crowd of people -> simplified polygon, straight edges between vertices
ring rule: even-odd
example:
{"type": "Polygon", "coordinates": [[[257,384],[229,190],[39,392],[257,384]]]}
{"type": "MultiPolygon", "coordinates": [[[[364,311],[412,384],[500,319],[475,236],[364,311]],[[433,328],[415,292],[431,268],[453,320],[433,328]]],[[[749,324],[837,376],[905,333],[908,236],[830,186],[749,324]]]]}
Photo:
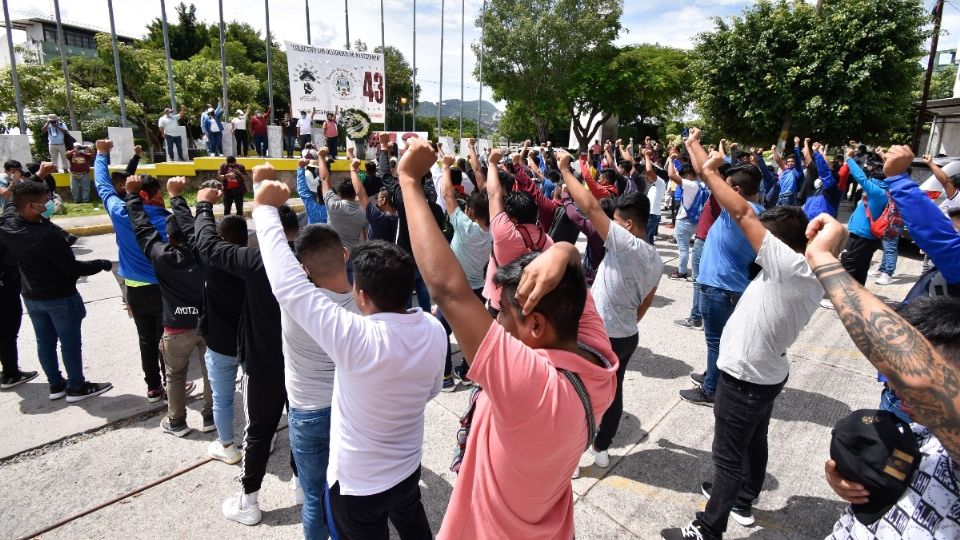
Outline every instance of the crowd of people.
{"type": "MultiPolygon", "coordinates": [[[[652,304],[665,268],[656,245],[668,183],[674,186],[675,236],[681,259],[670,279],[693,281],[692,310],[677,332],[703,330],[708,354],[682,399],[714,408],[713,476],[701,485],[707,504],[688,524],[661,531],[666,539],[721,539],[730,518],[750,527],[768,464],[767,433],[774,404],[790,377],[787,351],[820,306],[834,308],[855,344],[883,377],[876,410],[859,411],[836,424],[825,479],[850,505],[833,528],[831,538],[956,538],[960,533],[960,498],[954,481],[960,449],[960,178],[949,178],[927,158],[946,195],[939,207],[908,175],[914,156],[907,146],[871,151],[853,141],[832,161],[824,145],[796,138],[788,155],[725,144],[706,149],[694,127],[680,144],[598,142],[576,156],[551,144],[478,152],[473,139],[460,159],[428,141],[410,137],[402,154],[383,136],[374,163],[351,159],[350,177],[334,183],[328,161],[335,156],[335,114],[326,147],[316,147],[303,126],[313,121],[304,110],[299,121],[285,118],[302,149],[296,177],[307,226],[287,204],[291,192],[268,163],[247,172],[232,156],[198,192],[194,210],[185,202],[186,179],[167,180],[168,210],[157,179],[108,170],[111,141],[97,140],[93,183],[114,225],[120,262],[75,259],[68,235],[47,218],[48,184],[30,180],[0,181],[5,210],[0,222],[3,389],[37,378],[16,361],[22,297],[37,337],[37,353],[53,399],[80,401],[109,391],[112,385],[84,379],[80,335],[85,309],[75,284],[80,277],[116,269],[138,336],[147,400],[168,402],[159,430],[178,437],[188,435],[185,402],[195,385],[185,377],[194,350],[201,360],[203,402],[199,430],[218,433],[207,453],[228,464],[241,462],[240,492],[222,502],[223,516],[248,526],[260,522],[259,494],[276,431],[286,408],[294,485],[306,538],[388,538],[388,521],[402,538],[432,538],[419,488],[426,405],[440,392],[470,388],[469,410],[461,418],[451,470],[458,474],[438,538],[573,538],[573,484],[584,452],[604,469],[623,414],[623,376],[641,340],[637,322],[657,313],[652,304]],[[887,277],[886,240],[906,227],[930,264],[896,311],[864,288],[874,253],[886,249],[881,271],[887,277]],[[233,429],[235,379],[241,369],[245,429],[239,442],[233,429]],[[863,192],[846,226],[835,219],[850,188],[863,192]],[[241,215],[247,180],[254,190],[254,235],[241,215]],[[223,198],[228,214],[218,221],[212,207],[223,198]],[[455,367],[450,336],[454,336],[463,358],[455,367]]],[[[219,107],[208,112],[208,128],[222,128],[219,107]]]]}

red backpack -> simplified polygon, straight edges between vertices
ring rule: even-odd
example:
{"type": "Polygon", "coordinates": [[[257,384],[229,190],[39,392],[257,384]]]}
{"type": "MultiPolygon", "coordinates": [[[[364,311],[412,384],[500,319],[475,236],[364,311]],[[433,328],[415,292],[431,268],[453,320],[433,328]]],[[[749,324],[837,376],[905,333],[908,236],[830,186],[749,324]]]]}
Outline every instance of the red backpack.
{"type": "Polygon", "coordinates": [[[901,215],[895,204],[890,196],[890,192],[887,191],[888,202],[880,216],[875,220],[873,219],[866,194],[863,195],[863,203],[866,216],[870,225],[871,233],[878,239],[899,237],[903,228],[903,220],[901,215]]]}

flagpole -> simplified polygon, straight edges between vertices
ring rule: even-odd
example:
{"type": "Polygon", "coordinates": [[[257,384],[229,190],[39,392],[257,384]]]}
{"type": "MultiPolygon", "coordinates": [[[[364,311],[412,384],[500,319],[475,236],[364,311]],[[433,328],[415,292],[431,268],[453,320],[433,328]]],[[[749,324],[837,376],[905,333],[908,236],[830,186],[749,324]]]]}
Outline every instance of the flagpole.
{"type": "Polygon", "coordinates": [[[461,0],[461,83],[460,106],[459,131],[459,138],[463,139],[464,100],[464,82],[465,38],[465,0],[461,0]]]}
{"type": "MultiPolygon", "coordinates": [[[[416,132],[416,104],[417,100],[416,87],[416,75],[417,71],[416,64],[416,51],[417,47],[416,32],[416,0],[413,0],[413,67],[412,72],[413,76],[412,97],[412,131],[416,132]]],[[[22,111],[22,106],[20,110],[22,111]]]]}
{"type": "Polygon", "coordinates": [[[481,137],[482,126],[481,122],[482,114],[482,96],[483,84],[482,80],[483,70],[483,54],[484,46],[485,14],[486,0],[484,0],[481,13],[481,33],[480,48],[479,85],[478,109],[477,126],[477,139],[481,137]]]}
{"type": "Polygon", "coordinates": [[[311,41],[310,17],[309,0],[305,0],[306,25],[307,33],[307,40],[308,44],[312,44],[311,41]]]}
{"type": "MultiPolygon", "coordinates": [[[[384,72],[386,69],[386,59],[387,53],[385,43],[384,16],[384,4],[383,0],[380,1],[381,21],[381,51],[383,55],[384,65],[384,72]]],[[[388,116],[385,112],[384,119],[384,131],[388,130],[387,126],[388,122],[388,116]]],[[[385,104],[386,103],[386,99],[384,99],[385,104]]]]}
{"type": "Polygon", "coordinates": [[[268,123],[272,125],[274,120],[273,101],[272,74],[272,57],[271,53],[272,45],[272,39],[270,29],[269,4],[269,0],[265,0],[266,44],[267,77],[268,89],[268,102],[270,113],[268,119],[268,123]]]}
{"type": "MultiPolygon", "coordinates": [[[[115,72],[118,90],[119,103],[120,113],[121,127],[127,127],[127,121],[125,101],[118,46],[115,28],[115,24],[114,11],[112,5],[112,0],[107,0],[109,15],[112,44],[112,48],[115,72]]],[[[4,5],[6,5],[6,0],[4,0],[4,5]]],[[[17,88],[19,94],[19,85],[17,88]]],[[[16,85],[16,77],[14,79],[16,85]]]]}
{"type": "Polygon", "coordinates": [[[349,19],[348,0],[344,0],[345,10],[345,20],[346,42],[346,50],[350,50],[351,46],[349,32],[349,19]]]}
{"type": "Polygon", "coordinates": [[[444,34],[445,0],[441,0],[441,17],[440,24],[441,28],[440,51],[440,61],[439,94],[437,114],[437,127],[436,134],[438,142],[442,132],[442,117],[443,95],[443,61],[444,57],[443,53],[444,41],[444,34]]]}
{"type": "Polygon", "coordinates": [[[12,31],[7,0],[2,0],[7,38],[12,70],[12,81],[15,93],[15,101],[17,110],[19,126],[21,134],[27,135],[27,129],[24,116],[24,112],[17,68],[16,61],[15,51],[12,38],[12,31]]]}
{"type": "Polygon", "coordinates": [[[64,49],[64,41],[59,4],[59,0],[54,0],[54,7],[57,29],[57,36],[58,46],[62,69],[65,81],[65,89],[68,111],[72,130],[78,130],[78,126],[74,107],[71,84],[66,56],[64,49]]]}
{"type": "Polygon", "coordinates": [[[165,1],[161,0],[162,29],[163,33],[164,45],[166,60],[166,64],[168,84],[168,89],[171,109],[174,109],[174,114],[178,113],[176,105],[172,67],[172,62],[170,52],[168,30],[165,8],[165,1]]]}
{"type": "Polygon", "coordinates": [[[225,28],[223,10],[223,0],[219,0],[219,30],[220,46],[221,66],[222,88],[222,110],[226,112],[227,118],[229,118],[228,93],[228,83],[226,66],[225,47],[225,28]]]}

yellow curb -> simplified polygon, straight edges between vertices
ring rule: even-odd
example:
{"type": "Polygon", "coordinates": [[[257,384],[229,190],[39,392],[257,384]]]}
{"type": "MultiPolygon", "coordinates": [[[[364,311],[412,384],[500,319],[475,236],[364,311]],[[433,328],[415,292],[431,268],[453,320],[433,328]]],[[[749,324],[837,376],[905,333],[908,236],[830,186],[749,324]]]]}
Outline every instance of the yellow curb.
{"type": "MultiPolygon", "coordinates": [[[[93,236],[114,233],[112,222],[106,223],[86,226],[64,227],[64,231],[77,236],[93,236]]],[[[296,212],[304,211],[304,207],[301,202],[287,205],[296,212]]],[[[244,217],[249,218],[252,213],[252,208],[244,210],[244,217]]],[[[223,216],[222,212],[218,212],[213,215],[218,218],[223,216]]]]}

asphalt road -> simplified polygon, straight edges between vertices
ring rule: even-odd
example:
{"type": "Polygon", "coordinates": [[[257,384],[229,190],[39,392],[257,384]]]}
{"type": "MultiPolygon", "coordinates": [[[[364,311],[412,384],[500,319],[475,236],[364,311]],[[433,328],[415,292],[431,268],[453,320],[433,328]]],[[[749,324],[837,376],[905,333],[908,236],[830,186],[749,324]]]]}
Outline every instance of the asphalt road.
{"type": "MultiPolygon", "coordinates": [[[[43,538],[124,538],[156,535],[181,538],[238,537],[301,538],[299,510],[292,500],[286,431],[281,431],[260,496],[264,521],[254,529],[225,520],[220,513],[221,501],[238,490],[238,467],[206,461],[206,447],[216,434],[195,432],[182,440],[161,433],[158,428],[162,408],[146,402],[134,325],[123,306],[114,276],[103,272],[78,284],[88,312],[83,328],[85,369],[88,380],[113,382],[114,389],[100,397],[70,405],[62,401],[48,401],[45,377],[0,394],[0,495],[0,538],[19,538],[67,520],[43,538]],[[110,501],[133,491],[137,493],[118,502],[110,501]]],[[[655,538],[663,527],[684,525],[705,504],[698,483],[711,478],[712,409],[681,402],[676,391],[692,386],[687,374],[706,366],[703,332],[678,328],[671,321],[687,316],[693,284],[665,279],[676,267],[677,247],[664,240],[656,243],[667,266],[653,306],[639,325],[640,345],[629,365],[624,385],[624,417],[611,451],[611,466],[600,470],[584,455],[582,478],[574,480],[577,539],[655,538]]],[[[827,458],[831,425],[854,409],[877,405],[880,389],[873,369],[853,346],[834,312],[820,309],[790,351],[791,379],[777,402],[770,428],[770,459],[765,489],[756,506],[757,527],[745,528],[730,522],[727,538],[824,538],[844,506],[823,481],[823,462],[827,458]]],[[[434,532],[438,530],[455,477],[448,469],[460,415],[467,405],[467,390],[438,396],[427,408],[421,490],[434,532]]],[[[920,271],[919,261],[902,258],[893,286],[869,286],[893,301],[902,298],[920,271]]],[[[75,248],[78,258],[117,258],[113,234],[81,238],[75,248]]],[[[32,326],[25,315],[19,342],[23,369],[39,370],[32,326]]],[[[200,424],[199,402],[189,405],[188,424],[200,424]]],[[[537,455],[518,455],[517,460],[536,460],[537,455]]],[[[243,415],[237,398],[237,426],[243,415]]],[[[199,372],[194,364],[191,376],[199,382],[199,372]]]]}

